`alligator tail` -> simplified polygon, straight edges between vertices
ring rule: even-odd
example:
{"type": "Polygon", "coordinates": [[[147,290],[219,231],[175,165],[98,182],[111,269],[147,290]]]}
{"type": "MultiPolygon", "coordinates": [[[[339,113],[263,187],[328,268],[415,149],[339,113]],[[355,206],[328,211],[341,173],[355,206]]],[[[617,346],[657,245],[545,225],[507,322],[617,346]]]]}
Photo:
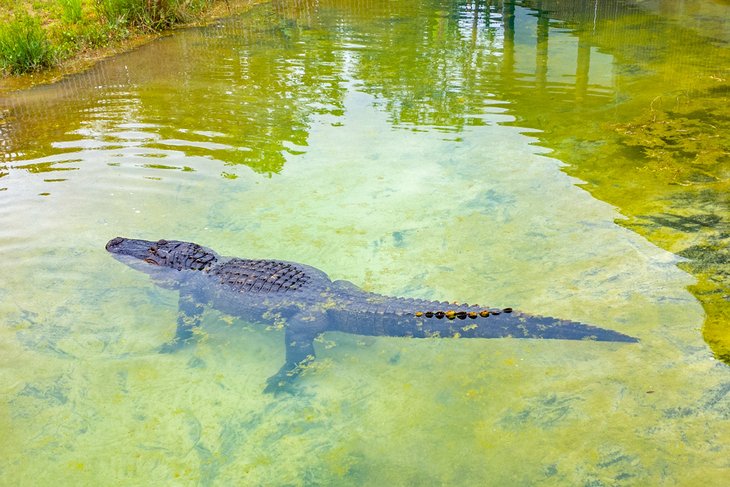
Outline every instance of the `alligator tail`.
{"type": "Polygon", "coordinates": [[[359,291],[343,308],[331,310],[335,329],[362,335],[391,336],[409,336],[419,338],[436,337],[491,338],[522,338],[607,341],[616,342],[639,342],[636,338],[611,330],[559,318],[532,315],[507,308],[489,308],[472,305],[404,298],[396,298],[359,291]]]}
{"type": "MultiPolygon", "coordinates": [[[[638,339],[619,332],[565,319],[532,315],[507,308],[489,308],[465,304],[433,302],[425,302],[425,307],[410,314],[410,329],[414,331],[413,336],[456,336],[468,338],[501,338],[505,337],[522,338],[607,341],[616,342],[638,342],[638,339]]],[[[424,302],[420,302],[418,306],[424,306],[424,302]]],[[[400,302],[400,297],[394,299],[400,302]]]]}
{"type": "Polygon", "coordinates": [[[346,281],[334,281],[333,286],[342,305],[330,311],[335,329],[361,335],[429,337],[500,338],[506,337],[544,339],[585,340],[620,342],[639,342],[636,338],[611,330],[559,318],[532,315],[507,308],[496,308],[474,305],[424,300],[423,299],[394,297],[367,292],[346,281]]]}
{"type": "Polygon", "coordinates": [[[568,320],[542,316],[536,316],[518,312],[502,312],[498,314],[491,314],[486,318],[466,321],[461,319],[459,324],[454,320],[450,323],[444,325],[452,336],[458,332],[458,336],[480,338],[498,338],[503,337],[573,340],[588,340],[618,342],[638,342],[638,339],[619,332],[568,320]]]}

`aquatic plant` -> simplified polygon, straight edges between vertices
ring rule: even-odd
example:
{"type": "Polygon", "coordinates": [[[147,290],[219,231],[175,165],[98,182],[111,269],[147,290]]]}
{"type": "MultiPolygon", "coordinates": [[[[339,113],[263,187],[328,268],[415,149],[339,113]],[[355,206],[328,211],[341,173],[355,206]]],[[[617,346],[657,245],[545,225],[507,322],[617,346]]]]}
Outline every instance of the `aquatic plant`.
{"type": "Polygon", "coordinates": [[[722,87],[727,91],[727,86],[720,86],[712,93],[699,93],[666,109],[657,108],[655,103],[641,116],[628,123],[617,124],[613,127],[622,138],[624,146],[637,148],[644,157],[646,170],[654,173],[661,172],[671,172],[668,182],[683,185],[716,182],[722,179],[722,169],[730,160],[730,143],[722,134],[729,129],[730,119],[725,112],[725,107],[716,100],[721,99],[722,87]]]}
{"type": "Polygon", "coordinates": [[[8,23],[0,25],[0,69],[15,74],[19,74],[50,66],[54,60],[54,50],[49,42],[45,32],[37,19],[26,14],[16,14],[15,18],[8,23]]]}
{"type": "Polygon", "coordinates": [[[693,274],[698,280],[690,289],[701,302],[707,315],[702,332],[717,359],[730,363],[730,334],[727,327],[730,316],[727,304],[730,297],[727,291],[730,280],[730,254],[727,247],[729,222],[728,207],[730,183],[727,176],[727,168],[730,161],[730,142],[726,135],[730,129],[730,120],[726,109],[730,87],[724,80],[711,79],[712,85],[704,90],[697,90],[677,96],[654,99],[646,110],[626,123],[612,125],[622,146],[634,151],[632,179],[642,183],[643,192],[654,195],[652,204],[637,204],[628,214],[634,213],[635,221],[625,224],[659,245],[671,250],[688,260],[679,265],[693,274]]]}

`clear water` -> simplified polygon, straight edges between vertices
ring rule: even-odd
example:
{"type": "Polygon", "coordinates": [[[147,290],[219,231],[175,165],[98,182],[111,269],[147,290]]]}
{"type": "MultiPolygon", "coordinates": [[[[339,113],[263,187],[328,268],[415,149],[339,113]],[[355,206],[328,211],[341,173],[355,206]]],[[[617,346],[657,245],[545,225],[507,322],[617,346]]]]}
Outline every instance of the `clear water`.
{"type": "Polygon", "coordinates": [[[397,2],[399,1],[276,2],[205,28],[181,31],[58,83],[0,98],[0,395],[0,485],[444,485],[724,485],[730,472],[730,370],[728,366],[728,186],[728,6],[713,2],[397,2]],[[283,363],[283,335],[209,311],[198,345],[167,356],[156,351],[174,332],[177,296],[111,259],[103,245],[116,235],[193,240],[226,255],[279,258],[307,263],[376,292],[505,306],[582,321],[639,337],[637,345],[562,341],[370,338],[328,333],[316,344],[318,360],[299,381],[297,395],[264,395],[265,382],[283,363]]]}

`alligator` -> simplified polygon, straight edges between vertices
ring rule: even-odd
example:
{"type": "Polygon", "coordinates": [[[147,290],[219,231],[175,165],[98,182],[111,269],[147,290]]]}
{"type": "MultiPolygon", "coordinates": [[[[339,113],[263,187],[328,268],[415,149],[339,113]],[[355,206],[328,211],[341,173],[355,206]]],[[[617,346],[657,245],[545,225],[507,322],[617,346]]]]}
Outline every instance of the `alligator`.
{"type": "Polygon", "coordinates": [[[191,341],[200,325],[205,305],[250,322],[283,325],[285,337],[285,363],[277,373],[268,379],[266,392],[274,392],[286,389],[305,366],[315,359],[314,340],[326,331],[337,331],[359,335],[424,338],[431,337],[494,338],[502,337],[637,342],[636,338],[614,331],[558,318],[532,315],[509,309],[410,298],[392,297],[368,292],[345,280],[331,280],[323,271],[307,265],[279,260],[255,260],[221,256],[212,250],[194,243],[174,240],[151,241],[117,237],[107,243],[106,248],[117,259],[133,268],[149,274],[158,285],[179,291],[176,337],[162,346],[161,351],[170,352],[191,341]]]}

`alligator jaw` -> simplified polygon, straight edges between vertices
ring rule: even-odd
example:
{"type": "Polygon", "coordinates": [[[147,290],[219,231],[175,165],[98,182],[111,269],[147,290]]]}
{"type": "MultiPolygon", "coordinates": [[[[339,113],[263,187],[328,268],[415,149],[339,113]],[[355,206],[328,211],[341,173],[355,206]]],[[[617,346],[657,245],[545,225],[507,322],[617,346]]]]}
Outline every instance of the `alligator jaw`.
{"type": "Polygon", "coordinates": [[[142,260],[148,255],[149,249],[155,244],[149,241],[136,239],[130,239],[122,237],[115,237],[106,244],[106,250],[115,255],[123,255],[142,260]]]}
{"type": "Polygon", "coordinates": [[[170,276],[169,269],[159,266],[152,260],[148,258],[150,248],[154,245],[154,242],[138,239],[130,239],[122,237],[115,237],[106,244],[106,250],[110,252],[116,260],[127,266],[150,276],[156,284],[164,288],[176,288],[177,286],[166,281],[170,276]]]}

